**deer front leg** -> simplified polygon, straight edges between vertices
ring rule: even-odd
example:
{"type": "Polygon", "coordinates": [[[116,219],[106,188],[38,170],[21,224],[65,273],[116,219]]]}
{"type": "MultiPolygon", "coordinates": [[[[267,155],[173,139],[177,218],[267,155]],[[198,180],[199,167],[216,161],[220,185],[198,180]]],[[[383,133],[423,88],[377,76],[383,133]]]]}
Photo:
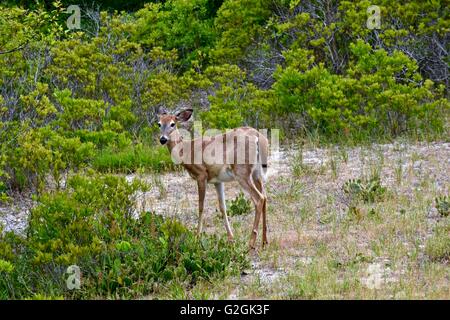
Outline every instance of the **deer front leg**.
{"type": "Polygon", "coordinates": [[[202,233],[203,225],[203,216],[204,202],[206,190],[206,181],[202,179],[197,181],[198,186],[199,202],[199,206],[198,204],[199,210],[199,217],[197,231],[198,236],[202,233]]]}
{"type": "Polygon", "coordinates": [[[229,222],[226,210],[225,196],[224,191],[224,184],[222,183],[216,183],[215,186],[219,202],[220,211],[221,211],[223,219],[224,219],[225,226],[227,233],[228,239],[229,241],[233,241],[234,237],[229,222]]]}

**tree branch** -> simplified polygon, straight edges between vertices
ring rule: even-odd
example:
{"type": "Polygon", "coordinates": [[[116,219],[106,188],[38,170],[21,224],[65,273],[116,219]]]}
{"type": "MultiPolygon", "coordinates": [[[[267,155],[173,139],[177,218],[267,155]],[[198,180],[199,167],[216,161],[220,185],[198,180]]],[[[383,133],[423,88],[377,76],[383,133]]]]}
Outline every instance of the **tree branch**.
{"type": "Polygon", "coordinates": [[[13,49],[12,49],[5,51],[0,51],[0,55],[2,54],[6,54],[21,50],[29,43],[28,39],[26,42],[13,49]]]}

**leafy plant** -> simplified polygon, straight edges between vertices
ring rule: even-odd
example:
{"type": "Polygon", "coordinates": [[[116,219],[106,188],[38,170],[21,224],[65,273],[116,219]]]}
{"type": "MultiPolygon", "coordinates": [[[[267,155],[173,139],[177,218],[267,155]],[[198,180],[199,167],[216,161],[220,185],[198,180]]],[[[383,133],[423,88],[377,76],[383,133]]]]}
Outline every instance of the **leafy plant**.
{"type": "Polygon", "coordinates": [[[3,273],[9,273],[13,272],[14,268],[14,265],[8,261],[6,261],[2,259],[0,259],[0,274],[3,273]]]}
{"type": "Polygon", "coordinates": [[[134,196],[138,190],[145,190],[146,186],[141,181],[126,182],[125,178],[109,175],[99,175],[91,172],[89,176],[79,175],[72,177],[68,183],[68,190],[45,194],[39,197],[39,205],[32,210],[26,237],[17,236],[10,232],[0,235],[0,298],[7,299],[32,298],[42,296],[61,296],[65,298],[134,297],[151,293],[155,284],[178,283],[187,289],[202,279],[219,278],[238,273],[248,265],[245,246],[240,240],[233,244],[215,235],[206,235],[200,239],[177,220],[167,219],[149,212],[141,213],[139,217],[133,217],[134,209],[134,196]],[[82,274],[81,289],[72,291],[66,289],[66,268],[71,265],[78,265],[82,274]]]}
{"type": "Polygon", "coordinates": [[[227,200],[227,205],[230,216],[244,215],[250,213],[252,210],[251,201],[246,198],[243,192],[241,192],[235,197],[236,198],[231,200],[227,200]]]}
{"type": "Polygon", "coordinates": [[[97,153],[93,160],[93,167],[100,172],[133,172],[140,168],[142,168],[156,172],[160,172],[174,169],[174,165],[167,148],[145,146],[141,144],[138,144],[117,150],[111,147],[103,149],[97,153]]]}
{"type": "Polygon", "coordinates": [[[368,179],[351,179],[345,182],[342,188],[344,192],[348,195],[354,200],[360,200],[366,203],[372,203],[381,200],[385,196],[386,192],[386,187],[382,186],[379,176],[374,176],[368,179]]]}
{"type": "Polygon", "coordinates": [[[439,214],[444,217],[448,217],[450,214],[450,197],[446,196],[440,196],[435,198],[435,206],[439,214]]]}

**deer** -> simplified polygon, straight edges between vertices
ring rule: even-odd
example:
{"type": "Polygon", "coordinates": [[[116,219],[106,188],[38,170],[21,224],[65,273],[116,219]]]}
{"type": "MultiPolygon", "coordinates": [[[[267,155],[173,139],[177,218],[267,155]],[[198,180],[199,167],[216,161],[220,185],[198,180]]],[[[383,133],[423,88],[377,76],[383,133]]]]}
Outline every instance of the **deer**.
{"type": "Polygon", "coordinates": [[[218,199],[219,207],[222,216],[229,241],[233,243],[234,237],[227,214],[226,203],[224,189],[224,183],[237,181],[241,187],[250,197],[255,207],[254,221],[249,243],[250,250],[255,250],[255,245],[258,233],[260,219],[262,218],[262,248],[268,244],[267,235],[267,218],[266,214],[267,204],[267,198],[264,184],[266,180],[269,142],[267,138],[256,129],[249,127],[241,127],[207,138],[203,137],[189,139],[185,139],[178,129],[178,124],[185,124],[192,119],[193,108],[187,108],[180,111],[171,113],[163,109],[158,111],[158,125],[160,129],[159,143],[167,146],[173,160],[177,159],[197,183],[198,191],[198,214],[197,235],[201,235],[203,227],[203,218],[204,204],[207,184],[214,184],[218,199]],[[204,156],[207,150],[219,150],[224,152],[211,152],[211,156],[204,156]],[[193,161],[198,155],[202,155],[198,161],[193,161]],[[190,151],[190,157],[185,151],[190,151]],[[239,160],[243,157],[244,161],[239,160]]]}

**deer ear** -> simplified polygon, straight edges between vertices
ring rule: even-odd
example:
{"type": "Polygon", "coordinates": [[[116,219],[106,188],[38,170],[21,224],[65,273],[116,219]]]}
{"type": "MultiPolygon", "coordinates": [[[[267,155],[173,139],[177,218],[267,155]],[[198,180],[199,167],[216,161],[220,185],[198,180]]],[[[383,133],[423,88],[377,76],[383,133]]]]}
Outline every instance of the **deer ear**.
{"type": "Polygon", "coordinates": [[[158,113],[156,114],[160,115],[164,115],[168,114],[167,110],[163,107],[161,107],[158,109],[158,113]]]}
{"type": "Polygon", "coordinates": [[[193,109],[185,109],[179,112],[175,115],[178,121],[182,122],[186,122],[187,121],[191,118],[193,111],[193,109]]]}

